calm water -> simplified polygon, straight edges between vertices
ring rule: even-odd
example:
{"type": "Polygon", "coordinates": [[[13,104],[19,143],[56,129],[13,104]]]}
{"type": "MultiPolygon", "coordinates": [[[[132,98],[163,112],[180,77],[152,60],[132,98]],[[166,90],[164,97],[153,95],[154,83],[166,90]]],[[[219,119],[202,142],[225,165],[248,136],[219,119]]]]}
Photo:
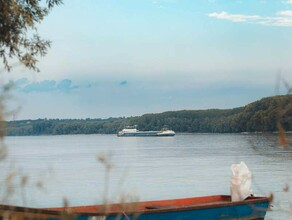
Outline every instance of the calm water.
{"type": "Polygon", "coordinates": [[[7,185],[12,186],[16,189],[7,196],[3,187],[8,184],[2,182],[1,197],[7,203],[37,207],[63,206],[63,198],[68,199],[70,205],[80,205],[101,203],[104,194],[113,201],[117,201],[123,196],[130,200],[151,200],[230,193],[229,185],[231,174],[230,165],[244,160],[254,175],[252,188],[255,194],[268,195],[273,192],[275,196],[273,211],[268,213],[267,219],[290,219],[292,215],[281,210],[288,208],[292,198],[291,190],[283,193],[286,183],[292,187],[292,148],[281,149],[277,147],[277,135],[213,134],[195,134],[193,135],[177,135],[173,137],[138,137],[119,138],[114,135],[33,136],[27,137],[6,137],[5,142],[9,147],[9,157],[0,163],[2,180],[9,174],[15,173],[16,177],[7,185]],[[107,176],[105,170],[105,166],[95,158],[103,155],[114,165],[107,176]],[[19,175],[28,176],[28,182],[24,187],[20,186],[19,175]]]}

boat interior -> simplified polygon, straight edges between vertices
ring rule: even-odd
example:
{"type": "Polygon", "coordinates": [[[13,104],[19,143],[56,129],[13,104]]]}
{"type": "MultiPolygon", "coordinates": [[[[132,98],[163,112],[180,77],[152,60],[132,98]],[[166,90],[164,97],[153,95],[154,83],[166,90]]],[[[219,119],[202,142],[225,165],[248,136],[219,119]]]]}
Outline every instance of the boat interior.
{"type": "MultiPolygon", "coordinates": [[[[147,212],[157,210],[157,211],[177,209],[186,208],[190,207],[195,208],[193,207],[201,208],[205,206],[212,207],[221,206],[225,205],[229,203],[231,204],[231,197],[226,195],[216,195],[214,196],[196,197],[190,198],[176,199],[170,200],[148,201],[144,202],[118,203],[106,205],[100,205],[80,206],[63,208],[49,208],[49,210],[60,211],[67,211],[75,213],[104,213],[111,214],[125,212],[129,213],[142,212],[147,212]]],[[[245,204],[248,201],[258,200],[264,198],[258,197],[250,197],[245,200],[245,204]]]]}

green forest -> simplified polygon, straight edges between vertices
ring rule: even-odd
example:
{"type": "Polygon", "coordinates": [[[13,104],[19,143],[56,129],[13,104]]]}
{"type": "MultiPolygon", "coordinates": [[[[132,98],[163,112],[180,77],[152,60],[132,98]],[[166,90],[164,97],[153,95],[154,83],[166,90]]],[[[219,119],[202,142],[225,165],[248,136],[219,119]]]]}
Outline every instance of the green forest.
{"type": "Polygon", "coordinates": [[[75,134],[112,134],[116,133],[127,126],[137,125],[139,130],[159,130],[166,126],[176,132],[187,133],[203,132],[206,133],[229,133],[252,132],[272,132],[277,131],[279,124],[287,131],[292,131],[292,95],[284,95],[265,98],[242,107],[231,109],[186,110],[176,111],[171,111],[154,114],[145,114],[141,116],[103,119],[46,119],[28,120],[6,121],[6,135],[11,136],[38,135],[52,135],[75,134]]]}

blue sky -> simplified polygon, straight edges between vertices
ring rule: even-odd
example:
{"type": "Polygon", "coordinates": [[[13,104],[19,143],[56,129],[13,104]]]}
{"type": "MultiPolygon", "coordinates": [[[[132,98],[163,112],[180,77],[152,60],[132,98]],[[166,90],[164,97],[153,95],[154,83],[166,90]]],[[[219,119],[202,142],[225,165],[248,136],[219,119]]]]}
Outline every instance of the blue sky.
{"type": "Polygon", "coordinates": [[[232,1],[220,0],[65,0],[63,5],[54,9],[40,26],[39,31],[42,36],[51,40],[53,44],[47,56],[39,60],[40,73],[35,73],[18,66],[8,76],[16,82],[13,94],[15,98],[13,106],[21,106],[15,119],[40,118],[102,118],[122,116],[140,115],[144,113],[186,109],[228,108],[239,107],[266,96],[286,93],[282,84],[279,91],[274,91],[280,74],[288,83],[292,82],[292,0],[236,0],[232,1]]]}

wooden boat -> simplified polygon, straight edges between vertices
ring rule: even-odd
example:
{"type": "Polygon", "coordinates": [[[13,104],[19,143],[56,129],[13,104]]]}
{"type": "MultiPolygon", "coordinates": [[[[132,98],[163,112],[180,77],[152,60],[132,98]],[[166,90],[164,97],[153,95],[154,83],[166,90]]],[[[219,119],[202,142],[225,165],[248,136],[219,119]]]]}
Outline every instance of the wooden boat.
{"type": "Polygon", "coordinates": [[[264,219],[267,210],[271,199],[266,197],[250,197],[243,201],[237,202],[231,202],[231,197],[223,195],[217,195],[211,196],[189,198],[169,200],[151,201],[144,202],[122,203],[113,204],[71,207],[53,208],[41,209],[21,207],[2,205],[0,207],[0,212],[2,219],[48,219],[52,220],[63,219],[92,220],[135,220],[133,219],[142,220],[193,220],[197,219],[202,220],[233,219],[247,220],[264,219]]]}

